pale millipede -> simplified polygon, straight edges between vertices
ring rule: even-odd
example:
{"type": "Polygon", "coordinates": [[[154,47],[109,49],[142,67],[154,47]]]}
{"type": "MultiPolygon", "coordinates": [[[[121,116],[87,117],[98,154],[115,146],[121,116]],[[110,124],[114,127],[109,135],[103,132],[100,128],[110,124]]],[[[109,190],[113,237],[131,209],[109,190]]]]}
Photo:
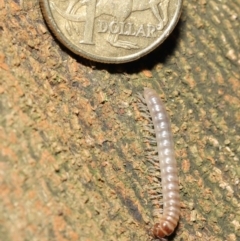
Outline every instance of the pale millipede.
{"type": "MultiPolygon", "coordinates": [[[[140,99],[143,103],[139,105],[140,109],[145,112],[144,117],[151,121],[150,127],[151,127],[153,123],[154,133],[156,139],[157,149],[156,147],[158,158],[150,155],[150,160],[156,167],[156,162],[160,165],[161,181],[161,185],[157,185],[162,188],[160,195],[155,195],[158,197],[162,195],[161,205],[163,209],[159,211],[162,213],[161,218],[153,226],[150,232],[153,237],[161,239],[172,234],[176,227],[178,223],[180,215],[180,206],[179,183],[177,172],[177,166],[175,156],[174,148],[173,139],[171,131],[170,120],[167,113],[163,103],[157,93],[152,89],[148,88],[144,88],[143,97],[139,96],[140,99]]],[[[152,134],[152,131],[149,127],[148,131],[152,134]]],[[[153,142],[154,142],[154,138],[148,138],[153,142]]]]}

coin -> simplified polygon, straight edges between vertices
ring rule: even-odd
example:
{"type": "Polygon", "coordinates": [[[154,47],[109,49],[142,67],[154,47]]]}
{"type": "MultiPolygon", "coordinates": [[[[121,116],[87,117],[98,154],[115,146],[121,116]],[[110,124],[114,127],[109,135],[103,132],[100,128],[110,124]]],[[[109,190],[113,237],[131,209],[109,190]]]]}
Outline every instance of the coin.
{"type": "Polygon", "coordinates": [[[133,61],[149,53],[161,44],[168,36],[172,31],[177,23],[181,12],[182,0],[40,0],[41,9],[45,19],[50,28],[59,41],[73,52],[81,56],[98,62],[111,63],[121,63],[133,61]]]}

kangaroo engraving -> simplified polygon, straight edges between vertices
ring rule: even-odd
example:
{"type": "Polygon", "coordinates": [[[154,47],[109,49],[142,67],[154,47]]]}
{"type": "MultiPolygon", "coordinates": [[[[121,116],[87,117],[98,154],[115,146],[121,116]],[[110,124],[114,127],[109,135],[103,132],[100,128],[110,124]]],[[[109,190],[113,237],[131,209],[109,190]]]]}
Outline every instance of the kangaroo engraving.
{"type": "MultiPolygon", "coordinates": [[[[140,11],[144,11],[150,9],[158,22],[157,30],[162,30],[168,22],[168,10],[169,0],[107,0],[97,0],[96,5],[96,9],[94,14],[96,18],[102,15],[109,15],[113,17],[114,21],[119,22],[124,22],[133,12],[140,11]]],[[[61,10],[54,2],[50,2],[51,9],[55,9],[57,13],[67,20],[74,22],[86,22],[86,9],[91,0],[72,0],[65,11],[61,10]]],[[[137,44],[131,42],[118,40],[118,34],[110,33],[107,40],[112,46],[117,47],[128,49],[139,48],[137,44]]],[[[68,21],[68,27],[70,30],[69,26],[71,25],[68,21]]]]}

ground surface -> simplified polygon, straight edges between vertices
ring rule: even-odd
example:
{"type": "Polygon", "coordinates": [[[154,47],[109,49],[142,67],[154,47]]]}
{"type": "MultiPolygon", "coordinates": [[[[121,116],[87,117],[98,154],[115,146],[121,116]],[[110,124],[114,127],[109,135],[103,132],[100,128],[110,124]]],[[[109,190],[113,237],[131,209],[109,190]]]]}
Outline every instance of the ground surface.
{"type": "Polygon", "coordinates": [[[147,189],[151,184],[144,161],[144,154],[142,138],[141,118],[136,105],[136,94],[146,86],[156,89],[164,100],[172,121],[181,188],[182,211],[179,226],[171,240],[229,241],[240,240],[240,159],[240,35],[240,0],[200,0],[184,1],[183,12],[179,23],[174,31],[164,44],[151,54],[141,60],[118,66],[96,64],[73,55],[60,45],[50,33],[44,22],[36,0],[14,1],[0,0],[0,191],[0,240],[9,241],[38,240],[45,241],[94,241],[98,240],[115,241],[150,240],[147,229],[153,221],[152,216],[152,208],[147,189]]]}

